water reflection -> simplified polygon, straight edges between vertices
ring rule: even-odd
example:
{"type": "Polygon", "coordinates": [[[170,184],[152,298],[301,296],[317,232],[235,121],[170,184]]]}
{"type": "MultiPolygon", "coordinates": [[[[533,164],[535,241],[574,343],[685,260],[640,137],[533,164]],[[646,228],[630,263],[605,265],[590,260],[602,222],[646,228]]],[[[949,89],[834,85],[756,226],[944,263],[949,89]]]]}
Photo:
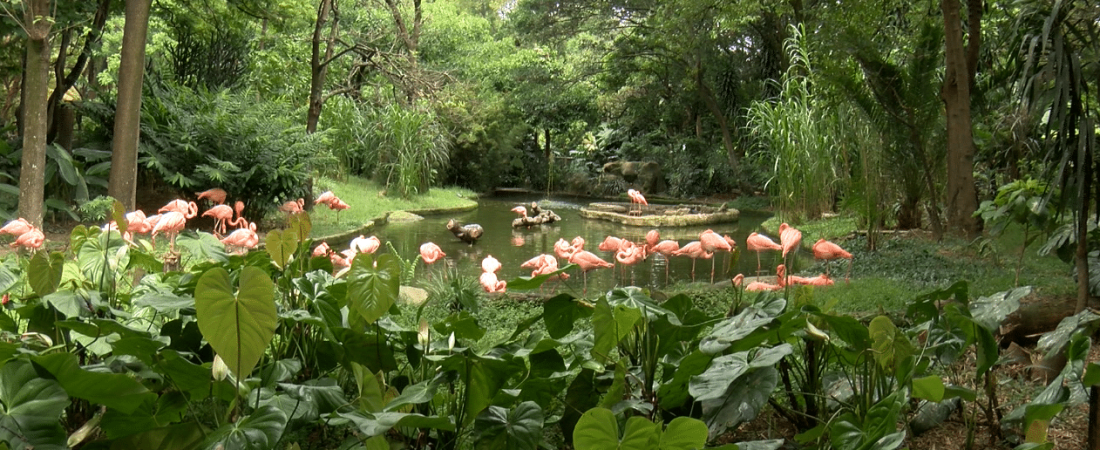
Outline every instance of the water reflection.
{"type": "MultiPolygon", "coordinates": [[[[531,270],[520,268],[521,264],[539,254],[553,254],[554,243],[560,238],[568,240],[581,235],[587,242],[585,249],[608,261],[614,261],[614,253],[599,251],[596,246],[607,236],[618,236],[641,244],[650,228],[626,226],[606,221],[584,219],[579,216],[579,208],[588,202],[583,200],[553,199],[519,195],[481,199],[478,210],[450,215],[427,217],[422,221],[388,224],[374,233],[385,242],[389,242],[403,258],[415,258],[422,243],[431,241],[440,246],[447,256],[430,268],[431,276],[438,274],[446,267],[448,272],[476,278],[481,274],[480,261],[490,254],[505,265],[499,274],[500,279],[507,280],[520,276],[530,276],[531,270]],[[526,228],[513,228],[511,224],[516,215],[511,210],[514,206],[527,205],[537,199],[541,207],[552,210],[563,218],[558,222],[526,228]],[[484,236],[475,245],[469,245],[456,238],[445,226],[451,218],[466,224],[480,224],[485,230],[484,236]]],[[[750,276],[756,269],[756,256],[744,251],[744,240],[753,231],[759,231],[759,227],[769,214],[743,212],[738,222],[705,226],[657,228],[662,239],[676,240],[681,246],[698,239],[700,233],[709,227],[720,234],[728,234],[737,242],[739,253],[717,253],[713,261],[716,281],[727,280],[739,272],[750,276]]],[[[634,285],[663,289],[667,270],[670,283],[691,282],[693,261],[686,257],[666,258],[660,255],[652,255],[646,260],[632,266],[617,265],[614,269],[593,270],[587,274],[589,294],[603,292],[617,285],[634,285]]],[[[558,282],[557,292],[572,291],[579,295],[582,288],[582,278],[578,269],[569,280],[558,282]]],[[[705,259],[696,262],[696,281],[709,282],[712,262],[705,259]]],[[[766,254],[762,256],[764,267],[775,267],[779,262],[779,254],[766,254]]],[[[428,274],[422,261],[417,272],[419,276],[428,274]]],[[[424,285],[420,280],[414,280],[411,285],[424,285]]],[[[559,258],[559,264],[564,266],[566,261],[559,258]]]]}

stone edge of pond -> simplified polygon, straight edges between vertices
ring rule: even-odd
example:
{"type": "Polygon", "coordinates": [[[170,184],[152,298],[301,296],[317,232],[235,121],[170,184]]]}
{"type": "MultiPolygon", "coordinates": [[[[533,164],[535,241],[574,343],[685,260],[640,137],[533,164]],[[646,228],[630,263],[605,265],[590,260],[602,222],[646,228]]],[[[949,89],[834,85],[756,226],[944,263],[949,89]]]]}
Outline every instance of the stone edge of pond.
{"type": "MultiPolygon", "coordinates": [[[[370,232],[378,226],[386,225],[389,221],[389,217],[394,211],[387,211],[383,216],[374,218],[368,221],[358,228],[330,235],[317,237],[313,238],[314,242],[350,240],[352,238],[361,234],[365,234],[370,232]]],[[[477,209],[478,205],[476,201],[471,201],[470,204],[447,208],[431,208],[400,210],[407,213],[419,215],[433,215],[450,213],[471,211],[477,209]]]]}
{"type": "Polygon", "coordinates": [[[674,226],[690,226],[732,222],[739,219],[740,211],[733,209],[723,212],[704,214],[634,216],[606,211],[600,211],[587,208],[580,208],[580,215],[585,218],[610,221],[630,226],[649,227],[674,226]]]}

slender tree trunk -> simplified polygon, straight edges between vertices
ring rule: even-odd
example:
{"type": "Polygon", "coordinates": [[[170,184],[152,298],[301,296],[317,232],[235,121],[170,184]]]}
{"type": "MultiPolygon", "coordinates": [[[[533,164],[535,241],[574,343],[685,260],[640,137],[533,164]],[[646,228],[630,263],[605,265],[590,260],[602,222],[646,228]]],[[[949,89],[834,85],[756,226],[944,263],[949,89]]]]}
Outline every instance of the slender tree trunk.
{"type": "MultiPolygon", "coordinates": [[[[306,133],[312,133],[316,131],[324,100],[323,93],[324,85],[327,72],[327,59],[323,59],[321,52],[322,33],[325,25],[333,8],[333,0],[321,0],[318,9],[314,32],[311,41],[312,46],[311,61],[311,82],[306,133]]],[[[328,44],[327,54],[331,55],[332,44],[328,44]]],[[[329,43],[335,36],[335,24],[333,24],[333,36],[330,36],[329,43]]]]}
{"type": "Polygon", "coordinates": [[[150,10],[151,0],[125,0],[125,22],[118,82],[118,96],[108,191],[109,195],[119,200],[127,211],[136,208],[137,162],[140,131],[141,98],[145,58],[145,49],[150,10]]]}
{"type": "Polygon", "coordinates": [[[65,111],[58,107],[62,99],[69,89],[73,87],[83,72],[89,61],[93,47],[98,43],[109,12],[110,0],[100,0],[97,10],[90,28],[85,36],[84,44],[71,70],[65,75],[64,70],[68,44],[68,31],[60,47],[57,63],[55,65],[55,80],[59,80],[55,89],[51,94],[48,102],[50,114],[50,123],[48,135],[50,143],[54,140],[58,133],[63,133],[57,128],[73,115],[71,109],[65,111]]]}
{"type": "Polygon", "coordinates": [[[980,11],[970,11],[969,20],[970,44],[969,55],[963,44],[963,31],[961,26],[960,5],[959,0],[942,0],[945,29],[946,72],[941,94],[946,113],[947,151],[947,210],[948,228],[969,238],[974,238],[981,233],[981,221],[972,215],[978,208],[977,194],[973,175],[975,150],[973,141],[970,90],[972,74],[977,63],[977,52],[980,42],[981,2],[976,6],[980,11]],[[968,56],[975,60],[967,62],[968,56]]]}
{"type": "Polygon", "coordinates": [[[700,60],[696,60],[695,82],[702,101],[717,121],[721,132],[724,146],[727,152],[728,161],[734,174],[738,179],[738,183],[741,187],[743,191],[747,189],[747,184],[743,178],[738,155],[731,128],[728,123],[726,116],[718,102],[714,94],[705,81],[703,68],[700,60]]]}
{"type": "Polygon", "coordinates": [[[19,186],[19,215],[37,227],[42,227],[44,211],[44,183],[46,159],[47,111],[47,100],[50,54],[49,34],[52,22],[49,0],[30,0],[25,3],[25,24],[27,35],[25,80],[23,87],[24,93],[22,107],[24,117],[23,122],[23,150],[19,186]]]}

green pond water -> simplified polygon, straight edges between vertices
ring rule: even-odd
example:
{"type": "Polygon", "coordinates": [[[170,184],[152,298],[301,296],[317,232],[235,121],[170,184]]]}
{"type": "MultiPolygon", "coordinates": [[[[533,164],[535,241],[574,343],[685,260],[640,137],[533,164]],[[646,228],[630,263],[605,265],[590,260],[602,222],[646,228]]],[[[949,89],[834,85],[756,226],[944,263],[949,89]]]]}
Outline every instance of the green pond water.
{"type": "MultiPolygon", "coordinates": [[[[542,253],[553,254],[553,245],[561,237],[568,241],[579,235],[587,241],[584,248],[611,262],[615,261],[613,252],[601,252],[596,247],[608,235],[643,243],[645,234],[652,228],[628,226],[601,220],[585,219],[579,216],[579,209],[589,203],[590,199],[555,198],[549,199],[540,196],[508,195],[480,199],[476,211],[426,217],[422,220],[411,222],[393,222],[377,229],[374,234],[384,242],[389,241],[403,258],[418,256],[420,244],[431,241],[440,246],[447,256],[428,269],[420,261],[415,281],[403,283],[415,286],[424,286],[428,277],[437,277],[447,273],[478,277],[481,272],[480,263],[489,254],[503,263],[498,278],[507,281],[520,276],[530,276],[531,270],[519,268],[522,263],[542,253]],[[510,211],[514,206],[525,205],[537,200],[543,209],[553,210],[563,219],[552,224],[514,229],[511,225],[517,214],[510,211]],[[446,223],[452,218],[464,224],[478,223],[485,229],[484,236],[474,245],[465,244],[446,229],[446,223]]],[[[699,259],[695,265],[695,281],[709,283],[713,260],[715,269],[715,281],[727,281],[739,272],[748,276],[756,271],[756,254],[744,251],[745,238],[771,216],[766,213],[742,212],[739,221],[705,226],[658,228],[662,240],[675,239],[682,245],[697,239],[700,233],[709,227],[720,234],[728,234],[738,243],[739,253],[731,254],[719,251],[714,259],[699,259]]],[[[685,257],[664,258],[660,255],[653,255],[637,265],[594,270],[587,274],[588,294],[604,292],[614,287],[629,285],[657,288],[666,287],[666,267],[670,284],[692,282],[692,259],[685,257]]],[[[546,286],[560,292],[582,293],[582,275],[578,269],[571,272],[571,278],[563,282],[552,282],[546,286]]],[[[780,263],[778,252],[763,254],[762,263],[766,271],[780,263]]],[[[567,262],[559,258],[559,265],[565,266],[567,262]]],[[[779,237],[768,235],[777,241],[779,237]]]]}

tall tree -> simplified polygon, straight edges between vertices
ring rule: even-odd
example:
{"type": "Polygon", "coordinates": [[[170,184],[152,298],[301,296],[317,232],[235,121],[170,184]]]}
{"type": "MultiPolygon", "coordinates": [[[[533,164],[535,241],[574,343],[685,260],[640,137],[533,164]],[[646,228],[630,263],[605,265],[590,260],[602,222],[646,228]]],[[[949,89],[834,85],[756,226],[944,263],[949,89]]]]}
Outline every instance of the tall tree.
{"type": "Polygon", "coordinates": [[[338,29],[338,12],[336,0],[321,0],[318,6],[311,43],[312,47],[311,58],[311,84],[309,96],[309,103],[307,113],[307,133],[312,133],[316,131],[322,108],[325,99],[324,92],[325,81],[328,67],[332,60],[334,45],[338,29]],[[329,36],[324,39],[323,32],[331,14],[332,18],[330,26],[329,36]],[[322,55],[322,40],[326,46],[322,55]]]}
{"type": "MultiPolygon", "coordinates": [[[[30,0],[23,3],[23,17],[20,24],[27,36],[22,104],[23,116],[23,151],[19,187],[19,215],[37,227],[41,227],[44,213],[44,188],[48,121],[47,116],[47,99],[49,76],[50,50],[49,36],[53,21],[50,0],[30,0]]],[[[13,12],[5,10],[13,18],[17,20],[13,12]]]]}
{"type": "Polygon", "coordinates": [[[151,0],[125,0],[125,21],[118,84],[118,95],[108,193],[120,201],[127,210],[134,210],[136,203],[137,162],[140,134],[141,97],[145,60],[145,49],[151,4],[151,0]]]}
{"type": "Polygon", "coordinates": [[[975,151],[972,130],[971,103],[971,89],[976,72],[978,53],[981,41],[981,19],[983,6],[981,0],[968,0],[968,18],[967,23],[969,42],[967,47],[963,46],[963,31],[959,0],[942,0],[945,37],[945,75],[941,93],[946,113],[947,161],[947,216],[948,228],[971,238],[976,237],[981,231],[981,221],[973,215],[978,206],[977,195],[973,174],[975,151]]]}

